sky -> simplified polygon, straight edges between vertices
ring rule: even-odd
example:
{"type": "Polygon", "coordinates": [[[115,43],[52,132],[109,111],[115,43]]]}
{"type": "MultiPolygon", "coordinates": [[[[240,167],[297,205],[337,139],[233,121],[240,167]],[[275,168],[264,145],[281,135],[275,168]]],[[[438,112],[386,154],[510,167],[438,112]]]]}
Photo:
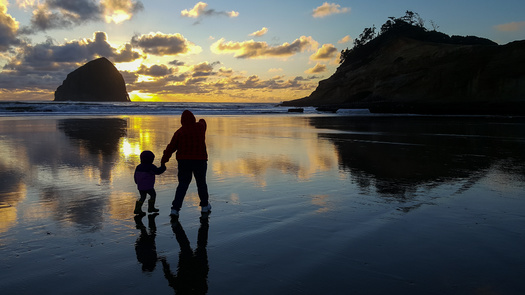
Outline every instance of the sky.
{"type": "Polygon", "coordinates": [[[277,102],[306,97],[316,88],[319,82],[331,76],[338,67],[341,49],[352,48],[354,39],[366,28],[374,26],[378,28],[391,17],[403,17],[408,10],[419,14],[428,29],[435,29],[448,35],[473,36],[487,38],[502,45],[513,41],[525,39],[525,0],[445,0],[437,1],[403,0],[394,1],[356,0],[315,1],[311,0],[265,1],[210,0],[206,1],[166,0],[0,0],[0,101],[50,101],[54,99],[54,92],[70,72],[95,58],[106,57],[122,72],[131,101],[238,102],[277,102]]]}

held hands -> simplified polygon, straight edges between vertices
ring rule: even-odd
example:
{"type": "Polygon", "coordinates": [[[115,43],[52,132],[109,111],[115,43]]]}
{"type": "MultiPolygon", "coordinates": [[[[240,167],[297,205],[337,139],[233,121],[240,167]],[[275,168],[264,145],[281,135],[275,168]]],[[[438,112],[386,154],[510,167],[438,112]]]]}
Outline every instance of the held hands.
{"type": "Polygon", "coordinates": [[[161,159],[161,165],[165,165],[165,163],[169,162],[169,157],[167,157],[164,155],[161,159]]]}

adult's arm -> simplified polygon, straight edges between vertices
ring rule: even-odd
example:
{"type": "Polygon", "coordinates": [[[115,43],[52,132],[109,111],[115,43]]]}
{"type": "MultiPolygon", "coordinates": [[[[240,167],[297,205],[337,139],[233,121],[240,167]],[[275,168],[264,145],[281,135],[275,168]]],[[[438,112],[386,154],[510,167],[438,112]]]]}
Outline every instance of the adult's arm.
{"type": "Polygon", "coordinates": [[[178,136],[177,131],[173,136],[170,142],[167,146],[165,150],[163,151],[163,155],[161,161],[161,165],[162,165],[168,162],[174,152],[177,150],[178,146],[178,136]]]}

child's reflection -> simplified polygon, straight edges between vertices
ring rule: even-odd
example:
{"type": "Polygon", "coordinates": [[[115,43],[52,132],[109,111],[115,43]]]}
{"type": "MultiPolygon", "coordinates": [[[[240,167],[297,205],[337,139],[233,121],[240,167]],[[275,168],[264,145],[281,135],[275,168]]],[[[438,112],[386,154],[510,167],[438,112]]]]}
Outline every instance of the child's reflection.
{"type": "Polygon", "coordinates": [[[155,268],[157,260],[157,254],[155,240],[156,234],[156,230],[155,217],[159,214],[152,214],[148,216],[148,220],[149,234],[146,228],[142,221],[143,215],[137,215],[134,217],[137,229],[140,229],[140,234],[136,241],[135,246],[136,254],[138,262],[142,264],[142,270],[145,272],[152,272],[155,268]]]}
{"type": "Polygon", "coordinates": [[[168,263],[164,257],[160,258],[165,276],[168,281],[170,286],[175,290],[176,294],[206,294],[208,289],[207,279],[209,268],[206,248],[207,244],[209,226],[207,213],[202,213],[200,220],[201,224],[198,233],[197,247],[194,252],[180,222],[176,219],[172,219],[171,223],[172,229],[180,246],[179,261],[176,275],[173,274],[168,263]]]}

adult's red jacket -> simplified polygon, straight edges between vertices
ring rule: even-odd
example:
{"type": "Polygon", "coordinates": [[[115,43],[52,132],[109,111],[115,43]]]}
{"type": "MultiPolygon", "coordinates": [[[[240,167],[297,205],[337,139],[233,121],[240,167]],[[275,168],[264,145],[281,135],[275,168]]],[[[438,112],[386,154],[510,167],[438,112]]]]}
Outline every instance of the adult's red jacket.
{"type": "Polygon", "coordinates": [[[168,162],[173,153],[176,152],[176,160],[207,160],[208,158],[205,140],[205,136],[207,125],[204,119],[200,119],[197,123],[195,117],[191,111],[185,110],[181,116],[181,122],[182,126],[175,132],[170,142],[164,151],[161,163],[165,163],[168,162]]]}

